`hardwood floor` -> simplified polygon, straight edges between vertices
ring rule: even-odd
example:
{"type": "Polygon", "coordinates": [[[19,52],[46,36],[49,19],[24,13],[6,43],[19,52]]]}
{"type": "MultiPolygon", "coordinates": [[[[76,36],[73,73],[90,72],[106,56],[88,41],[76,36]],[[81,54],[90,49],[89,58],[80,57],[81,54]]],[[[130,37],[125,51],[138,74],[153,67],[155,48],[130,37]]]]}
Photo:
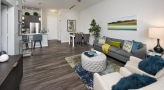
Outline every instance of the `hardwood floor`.
{"type": "MultiPolygon", "coordinates": [[[[88,50],[92,47],[90,45],[84,46],[78,46],[74,48],[72,48],[67,44],[69,43],[62,43],[62,44],[56,40],[51,40],[53,41],[49,41],[49,46],[41,49],[42,48],[36,48],[34,51],[33,56],[29,57],[25,57],[23,63],[24,64],[23,69],[24,69],[23,74],[24,74],[21,82],[20,89],[21,90],[87,90],[83,83],[78,76],[73,70],[70,66],[65,59],[65,57],[80,54],[84,51],[88,50]]],[[[114,60],[113,61],[121,65],[124,65],[114,60]]]]}

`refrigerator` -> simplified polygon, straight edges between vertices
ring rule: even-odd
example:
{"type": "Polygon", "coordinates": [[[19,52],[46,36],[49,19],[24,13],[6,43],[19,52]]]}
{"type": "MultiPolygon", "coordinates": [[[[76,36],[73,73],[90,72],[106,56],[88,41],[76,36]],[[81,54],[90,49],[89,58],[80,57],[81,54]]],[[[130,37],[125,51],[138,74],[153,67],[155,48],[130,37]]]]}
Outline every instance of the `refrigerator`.
{"type": "Polygon", "coordinates": [[[30,33],[40,33],[40,23],[38,23],[30,22],[30,33]]]}

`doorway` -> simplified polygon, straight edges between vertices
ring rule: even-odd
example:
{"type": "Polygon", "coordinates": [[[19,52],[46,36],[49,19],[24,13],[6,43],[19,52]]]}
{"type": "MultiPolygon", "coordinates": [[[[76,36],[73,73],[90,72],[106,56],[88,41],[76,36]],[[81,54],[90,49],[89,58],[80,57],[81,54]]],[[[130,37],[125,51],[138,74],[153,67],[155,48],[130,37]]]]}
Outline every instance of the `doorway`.
{"type": "Polygon", "coordinates": [[[2,51],[6,51],[8,54],[8,6],[5,4],[1,2],[1,38],[0,36],[1,42],[1,48],[0,46],[1,50],[2,51]]]}

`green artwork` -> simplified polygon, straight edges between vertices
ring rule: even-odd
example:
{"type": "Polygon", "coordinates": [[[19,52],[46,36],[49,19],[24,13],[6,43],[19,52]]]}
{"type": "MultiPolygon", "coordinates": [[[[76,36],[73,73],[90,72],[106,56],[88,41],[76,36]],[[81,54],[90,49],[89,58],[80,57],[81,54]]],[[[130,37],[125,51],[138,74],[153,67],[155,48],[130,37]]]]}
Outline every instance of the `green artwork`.
{"type": "Polygon", "coordinates": [[[113,21],[109,23],[108,24],[108,30],[129,30],[136,31],[137,29],[137,20],[136,16],[128,16],[130,17],[116,18],[110,21],[113,21]]]}
{"type": "Polygon", "coordinates": [[[67,20],[67,30],[68,32],[72,32],[76,31],[76,20],[67,20]]]}

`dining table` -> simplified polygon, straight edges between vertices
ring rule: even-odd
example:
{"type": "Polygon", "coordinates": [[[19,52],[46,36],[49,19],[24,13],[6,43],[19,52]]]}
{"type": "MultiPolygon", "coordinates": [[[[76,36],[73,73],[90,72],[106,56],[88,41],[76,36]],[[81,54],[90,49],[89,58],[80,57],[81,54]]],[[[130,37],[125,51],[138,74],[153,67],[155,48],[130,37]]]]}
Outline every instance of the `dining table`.
{"type": "Polygon", "coordinates": [[[69,46],[71,43],[71,37],[72,39],[72,47],[74,47],[74,43],[75,35],[74,34],[70,34],[69,37],[69,46]]]}

